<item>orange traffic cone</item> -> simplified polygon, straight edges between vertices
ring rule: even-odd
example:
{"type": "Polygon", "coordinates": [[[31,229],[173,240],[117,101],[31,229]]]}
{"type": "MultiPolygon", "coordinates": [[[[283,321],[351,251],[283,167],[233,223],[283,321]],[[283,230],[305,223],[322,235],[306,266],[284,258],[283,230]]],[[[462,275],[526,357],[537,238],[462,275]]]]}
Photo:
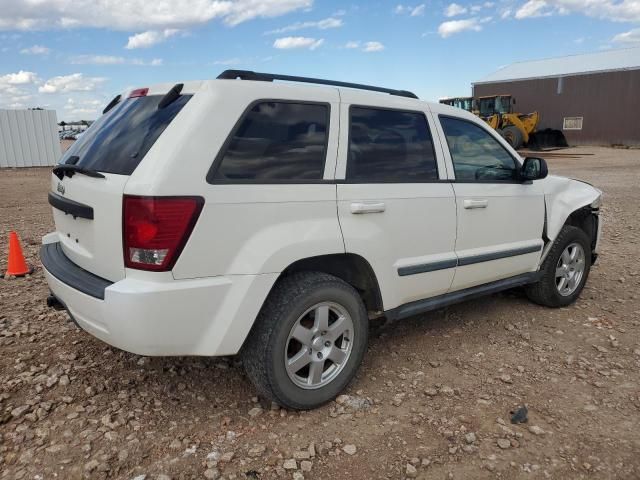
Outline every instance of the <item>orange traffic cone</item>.
{"type": "Polygon", "coordinates": [[[11,231],[9,235],[9,242],[8,265],[5,277],[6,276],[23,276],[32,272],[32,269],[27,265],[21,248],[19,239],[15,231],[11,231]]]}

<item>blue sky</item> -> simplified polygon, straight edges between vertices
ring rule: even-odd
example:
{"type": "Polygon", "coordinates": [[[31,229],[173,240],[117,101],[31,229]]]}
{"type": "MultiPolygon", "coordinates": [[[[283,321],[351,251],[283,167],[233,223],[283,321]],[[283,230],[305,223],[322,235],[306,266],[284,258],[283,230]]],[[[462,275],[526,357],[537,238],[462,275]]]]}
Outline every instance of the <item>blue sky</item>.
{"type": "Polygon", "coordinates": [[[224,69],[233,68],[336,79],[411,90],[424,99],[433,100],[446,96],[470,94],[470,84],[506,64],[519,61],[640,45],[640,0],[514,0],[442,1],[438,0],[349,2],[314,0],[119,0],[0,0],[0,108],[42,107],[56,109],[60,120],[94,119],[113,95],[125,89],[160,82],[213,78],[224,69]]]}

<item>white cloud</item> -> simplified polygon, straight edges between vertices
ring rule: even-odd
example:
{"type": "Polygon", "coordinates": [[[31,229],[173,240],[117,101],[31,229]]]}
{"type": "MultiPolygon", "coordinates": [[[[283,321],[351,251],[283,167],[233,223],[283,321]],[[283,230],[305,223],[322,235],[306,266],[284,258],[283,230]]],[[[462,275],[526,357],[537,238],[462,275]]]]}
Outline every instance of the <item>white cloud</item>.
{"type": "Polygon", "coordinates": [[[64,110],[69,110],[71,114],[79,114],[96,113],[103,104],[103,102],[99,100],[95,99],[82,100],[78,101],[73,98],[68,98],[67,103],[63,106],[64,110]]]}
{"type": "Polygon", "coordinates": [[[544,16],[557,15],[561,15],[569,13],[577,13],[596,18],[621,22],[640,22],[640,2],[637,0],[527,0],[516,12],[516,18],[520,19],[544,16]]]}
{"type": "Polygon", "coordinates": [[[38,45],[34,45],[31,47],[22,49],[20,52],[21,54],[34,55],[44,55],[49,54],[51,50],[47,47],[38,45]]]}
{"type": "Polygon", "coordinates": [[[315,28],[318,29],[323,30],[342,27],[344,23],[342,19],[333,17],[329,17],[322,20],[316,21],[299,22],[286,26],[282,28],[266,32],[268,34],[279,34],[298,30],[315,28]]]}
{"type": "Polygon", "coordinates": [[[416,17],[414,16],[420,16],[424,15],[425,9],[426,8],[425,4],[421,4],[412,9],[410,16],[416,17]]]}
{"type": "Polygon", "coordinates": [[[421,16],[424,14],[426,6],[425,4],[420,4],[416,6],[406,6],[398,3],[394,9],[394,13],[399,15],[402,14],[407,14],[411,16],[421,16]]]}
{"type": "Polygon", "coordinates": [[[438,34],[443,38],[447,38],[458,33],[465,31],[478,31],[482,30],[482,27],[477,19],[471,18],[472,19],[459,20],[447,21],[440,24],[438,28],[438,34]]]}
{"type": "Polygon", "coordinates": [[[30,92],[24,88],[32,88],[35,83],[39,81],[37,76],[34,72],[22,71],[1,75],[0,76],[0,104],[6,107],[13,108],[24,108],[24,103],[31,98],[30,92]]]}
{"type": "Polygon", "coordinates": [[[79,55],[71,58],[69,63],[73,64],[109,65],[123,65],[125,64],[143,66],[160,66],[163,64],[163,60],[158,58],[147,61],[136,58],[126,58],[121,56],[99,55],[79,55]]]}
{"type": "Polygon", "coordinates": [[[484,9],[487,9],[492,7],[496,4],[495,3],[490,1],[488,1],[481,4],[479,4],[471,5],[469,9],[471,13],[477,13],[484,9]]]}
{"type": "Polygon", "coordinates": [[[460,5],[456,3],[451,3],[446,8],[444,13],[446,17],[452,17],[460,15],[467,13],[467,8],[460,5]]]}
{"type": "Polygon", "coordinates": [[[163,42],[167,39],[179,33],[179,29],[165,29],[160,31],[148,31],[136,34],[128,38],[128,42],[125,48],[129,49],[148,48],[156,44],[163,42]]]}
{"type": "Polygon", "coordinates": [[[580,12],[592,17],[622,22],[640,22],[640,3],[636,0],[623,0],[619,1],[609,0],[586,0],[579,2],[575,0],[553,0],[560,5],[557,7],[565,11],[580,12]]]}
{"type": "Polygon", "coordinates": [[[373,52],[378,52],[384,50],[384,46],[381,42],[377,41],[359,42],[361,41],[348,41],[344,46],[344,48],[349,49],[358,49],[364,52],[370,53],[373,52]]]}
{"type": "Polygon", "coordinates": [[[218,19],[231,26],[257,18],[273,18],[301,9],[306,9],[314,5],[312,0],[182,0],[178,5],[172,0],[128,0],[119,2],[111,0],[49,0],[45,1],[23,0],[0,0],[0,30],[31,30],[57,28],[105,28],[119,30],[162,30],[168,28],[184,28],[218,19]]]}
{"type": "Polygon", "coordinates": [[[125,64],[125,58],[120,56],[94,55],[79,55],[71,58],[71,64],[85,64],[106,65],[110,65],[125,64]]]}
{"type": "Polygon", "coordinates": [[[22,103],[31,100],[33,97],[33,95],[26,93],[20,93],[22,94],[18,94],[11,97],[11,101],[15,102],[19,102],[22,103]]]}
{"type": "Polygon", "coordinates": [[[612,39],[612,42],[616,43],[629,44],[640,44],[640,28],[636,28],[626,32],[615,35],[612,39]]]}
{"type": "Polygon", "coordinates": [[[68,75],[52,77],[37,89],[41,93],[54,93],[73,92],[90,91],[94,90],[99,84],[103,83],[106,79],[101,77],[84,77],[82,73],[76,73],[68,75]]]}
{"type": "Polygon", "coordinates": [[[319,47],[324,43],[324,39],[318,39],[306,37],[285,37],[276,39],[273,44],[273,47],[279,49],[289,49],[306,48],[312,50],[314,50],[319,47]]]}
{"type": "Polygon", "coordinates": [[[33,72],[25,71],[21,70],[16,73],[11,73],[1,76],[0,77],[0,85],[24,85],[33,83],[37,81],[37,75],[33,72]]]}
{"type": "Polygon", "coordinates": [[[27,108],[28,104],[32,103],[33,99],[33,96],[25,92],[19,92],[15,93],[3,92],[0,88],[0,103],[4,108],[19,109],[27,108]]]}
{"type": "Polygon", "coordinates": [[[516,11],[515,16],[516,19],[520,19],[550,15],[552,13],[547,9],[548,5],[546,0],[529,0],[516,11]]]}
{"type": "Polygon", "coordinates": [[[369,41],[364,44],[363,51],[366,52],[376,52],[381,51],[385,48],[383,44],[377,41],[369,41]]]}

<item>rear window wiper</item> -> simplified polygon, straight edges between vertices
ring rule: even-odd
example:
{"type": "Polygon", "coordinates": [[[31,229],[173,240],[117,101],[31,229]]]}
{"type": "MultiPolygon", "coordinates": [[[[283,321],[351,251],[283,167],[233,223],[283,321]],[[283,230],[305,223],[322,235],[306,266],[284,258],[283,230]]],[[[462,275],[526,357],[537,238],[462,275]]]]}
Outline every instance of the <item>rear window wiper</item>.
{"type": "Polygon", "coordinates": [[[70,164],[60,164],[53,168],[52,173],[56,175],[61,181],[65,175],[70,178],[76,173],[82,174],[94,178],[105,178],[105,176],[97,171],[81,167],[76,165],[70,164]]]}
{"type": "Polygon", "coordinates": [[[109,104],[105,107],[102,113],[104,114],[111,110],[120,100],[121,99],[121,95],[117,95],[117,96],[113,98],[109,104]]]}

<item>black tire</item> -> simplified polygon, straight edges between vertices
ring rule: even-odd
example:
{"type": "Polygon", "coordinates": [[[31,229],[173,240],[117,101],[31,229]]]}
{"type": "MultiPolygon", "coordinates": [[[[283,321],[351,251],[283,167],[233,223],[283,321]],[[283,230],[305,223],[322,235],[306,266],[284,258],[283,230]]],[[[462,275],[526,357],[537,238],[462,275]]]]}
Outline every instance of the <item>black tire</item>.
{"type": "Polygon", "coordinates": [[[510,125],[503,129],[502,135],[509,144],[516,150],[522,147],[523,143],[523,135],[521,131],[517,127],[510,125]]]}
{"type": "Polygon", "coordinates": [[[591,243],[588,237],[583,230],[570,226],[564,226],[557,237],[541,267],[542,277],[537,283],[527,286],[525,290],[529,299],[538,304],[549,307],[555,308],[567,306],[573,303],[579,296],[587,280],[590,271],[591,263],[591,243]],[[585,256],[585,263],[583,275],[575,290],[570,295],[564,296],[560,294],[556,281],[556,270],[560,257],[566,248],[574,242],[578,243],[582,246],[585,256]]]}
{"type": "Polygon", "coordinates": [[[242,349],[241,353],[246,373],[260,394],[267,399],[287,408],[304,410],[315,408],[335,398],[349,383],[355,375],[363,359],[368,344],[368,315],[360,295],[352,286],[338,278],[327,274],[316,272],[303,272],[293,274],[279,281],[268,296],[242,349]],[[351,352],[343,367],[329,383],[313,390],[301,388],[292,381],[285,366],[286,350],[290,331],[301,316],[309,309],[321,302],[331,302],[339,305],[347,311],[353,321],[353,334],[351,352]]]}

